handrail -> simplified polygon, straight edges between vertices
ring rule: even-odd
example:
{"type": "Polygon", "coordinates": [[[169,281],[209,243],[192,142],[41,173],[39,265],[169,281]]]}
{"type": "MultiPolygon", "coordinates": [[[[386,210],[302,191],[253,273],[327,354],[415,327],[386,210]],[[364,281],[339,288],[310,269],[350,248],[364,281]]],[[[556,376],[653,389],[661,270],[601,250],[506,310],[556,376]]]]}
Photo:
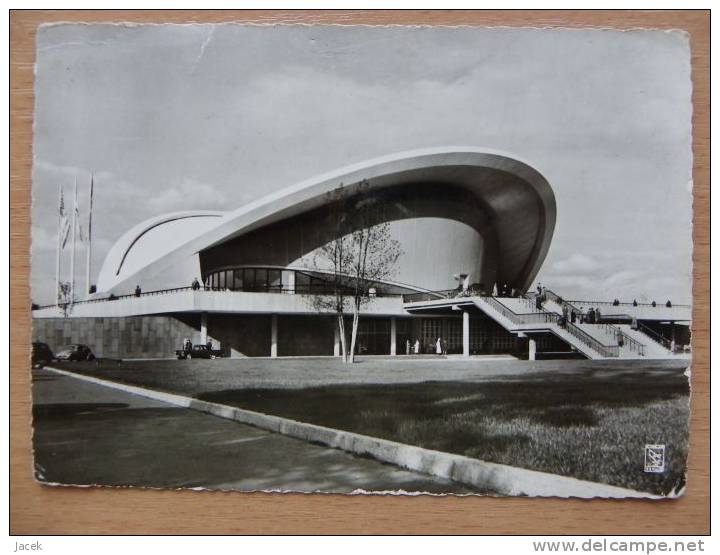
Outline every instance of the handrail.
{"type": "Polygon", "coordinates": [[[480,297],[506,318],[514,323],[519,325],[535,323],[557,323],[559,316],[548,311],[528,313],[516,313],[511,309],[494,297],[488,296],[486,297],[480,297]]]}
{"type": "Polygon", "coordinates": [[[640,356],[644,356],[646,347],[645,345],[623,331],[622,329],[611,323],[605,322],[601,322],[593,325],[600,325],[600,326],[610,330],[610,332],[618,341],[618,346],[620,346],[619,341],[619,337],[622,337],[624,346],[627,346],[629,350],[637,352],[640,356]]]}
{"type": "MultiPolygon", "coordinates": [[[[63,308],[83,304],[88,304],[104,302],[111,302],[124,299],[135,298],[169,294],[188,291],[205,292],[246,293],[262,292],[271,293],[275,292],[285,294],[322,294],[313,292],[321,290],[327,294],[333,294],[332,288],[324,284],[320,284],[314,285],[309,284],[305,285],[298,285],[293,290],[281,285],[276,286],[270,285],[263,287],[256,287],[245,289],[233,289],[200,285],[196,287],[190,286],[163,289],[148,291],[144,291],[139,294],[132,293],[121,295],[112,295],[100,298],[80,300],[66,303],[43,305],[37,307],[36,310],[58,307],[63,308]]],[[[400,294],[376,292],[373,297],[400,297],[400,294]]],[[[351,294],[352,290],[348,289],[348,294],[351,294]]]]}
{"type": "MultiPolygon", "coordinates": [[[[631,351],[636,351],[641,356],[645,356],[645,345],[636,340],[615,326],[607,322],[598,322],[596,325],[604,326],[611,331],[611,332],[616,339],[622,336],[624,344],[626,344],[631,351]]],[[[574,303],[579,301],[567,301],[549,289],[545,289],[544,291],[547,296],[562,307],[566,306],[569,311],[575,311],[578,315],[583,314],[574,303]]]]}
{"type": "Polygon", "coordinates": [[[615,345],[605,345],[591,336],[574,324],[567,322],[565,327],[563,328],[575,337],[604,356],[609,358],[614,357],[619,357],[619,346],[615,345]]]}
{"type": "Polygon", "coordinates": [[[637,321],[638,330],[642,332],[652,340],[661,345],[666,349],[671,350],[672,342],[654,330],[643,324],[637,321]]]}
{"type": "Polygon", "coordinates": [[[544,289],[545,295],[558,304],[562,307],[567,305],[568,309],[568,313],[574,311],[578,316],[584,313],[572,302],[568,301],[549,289],[544,289]]]}
{"type": "MultiPolygon", "coordinates": [[[[493,297],[483,297],[483,300],[492,306],[508,319],[517,324],[524,324],[535,323],[530,320],[542,318],[545,323],[555,323],[559,325],[559,321],[560,317],[556,314],[548,311],[537,312],[530,314],[517,314],[508,307],[493,297]]],[[[566,320],[561,328],[567,331],[577,339],[607,358],[615,357],[619,357],[619,346],[605,345],[585,332],[577,326],[566,320]]]]}
{"type": "Polygon", "coordinates": [[[452,289],[433,291],[428,291],[405,294],[402,294],[403,302],[404,303],[425,301],[442,299],[453,298],[465,295],[457,295],[463,291],[456,288],[452,289]]]}
{"type": "Polygon", "coordinates": [[[686,304],[680,304],[672,303],[671,307],[667,307],[665,303],[658,303],[653,307],[652,303],[639,303],[635,304],[631,302],[618,302],[617,304],[613,301],[576,300],[568,300],[568,302],[579,304],[585,304],[591,306],[601,305],[618,306],[639,307],[662,308],[691,308],[692,305],[686,304]]]}

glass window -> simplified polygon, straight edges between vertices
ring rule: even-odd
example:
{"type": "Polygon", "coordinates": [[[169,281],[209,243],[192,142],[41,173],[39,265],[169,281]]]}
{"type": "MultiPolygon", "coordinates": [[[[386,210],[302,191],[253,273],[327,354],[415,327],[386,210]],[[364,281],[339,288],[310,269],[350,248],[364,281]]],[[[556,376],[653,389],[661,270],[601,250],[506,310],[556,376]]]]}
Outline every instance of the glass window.
{"type": "Polygon", "coordinates": [[[226,288],[231,289],[233,289],[233,270],[229,270],[225,272],[225,278],[226,288]]]}
{"type": "Polygon", "coordinates": [[[280,290],[282,286],[282,274],[281,270],[268,270],[268,281],[269,287],[273,290],[280,290]]]}
{"type": "Polygon", "coordinates": [[[225,280],[225,272],[219,272],[218,275],[219,279],[218,286],[220,289],[224,289],[226,285],[225,280]]]}
{"type": "Polygon", "coordinates": [[[243,270],[244,278],[244,286],[245,290],[252,291],[255,287],[255,273],[254,269],[247,269],[247,268],[243,270]]]}
{"type": "Polygon", "coordinates": [[[256,288],[261,289],[266,289],[268,284],[268,278],[267,273],[268,273],[266,269],[256,269],[255,274],[255,284],[256,288]]]}
{"type": "Polygon", "coordinates": [[[211,288],[215,289],[216,287],[217,289],[217,273],[213,273],[212,275],[211,273],[211,288]]]}
{"type": "Polygon", "coordinates": [[[236,270],[234,273],[234,289],[237,290],[243,290],[243,270],[236,270]]]}

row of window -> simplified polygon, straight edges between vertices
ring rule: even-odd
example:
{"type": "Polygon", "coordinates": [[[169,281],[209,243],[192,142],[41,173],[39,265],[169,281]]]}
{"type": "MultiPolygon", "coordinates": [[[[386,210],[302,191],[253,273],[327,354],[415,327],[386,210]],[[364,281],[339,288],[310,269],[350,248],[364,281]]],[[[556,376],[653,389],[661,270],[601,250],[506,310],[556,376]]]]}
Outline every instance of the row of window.
{"type": "Polygon", "coordinates": [[[224,270],[210,273],[205,278],[205,286],[214,289],[259,292],[272,292],[321,293],[332,292],[332,285],[321,278],[299,271],[262,268],[241,268],[243,269],[224,270]]]}
{"type": "Polygon", "coordinates": [[[209,274],[205,277],[205,286],[215,289],[224,289],[246,291],[255,291],[282,290],[282,271],[277,269],[253,268],[245,268],[241,269],[220,271],[209,274]]]}

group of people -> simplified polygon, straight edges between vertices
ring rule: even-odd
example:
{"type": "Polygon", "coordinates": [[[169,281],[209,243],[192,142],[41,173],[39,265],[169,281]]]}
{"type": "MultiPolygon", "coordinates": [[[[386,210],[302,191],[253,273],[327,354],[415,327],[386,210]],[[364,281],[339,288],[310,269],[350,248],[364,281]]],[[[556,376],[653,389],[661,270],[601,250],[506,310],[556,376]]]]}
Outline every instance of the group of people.
{"type": "MultiPolygon", "coordinates": [[[[193,348],[193,344],[191,340],[189,338],[185,338],[183,341],[183,349],[186,353],[191,352],[193,348]]],[[[206,346],[208,350],[212,350],[213,348],[213,344],[212,340],[208,338],[207,343],[206,341],[206,346]]]]}
{"type": "Polygon", "coordinates": [[[423,342],[417,337],[412,345],[410,339],[406,339],[406,355],[415,354],[428,354],[447,355],[447,346],[446,341],[439,337],[435,341],[423,342]]]}

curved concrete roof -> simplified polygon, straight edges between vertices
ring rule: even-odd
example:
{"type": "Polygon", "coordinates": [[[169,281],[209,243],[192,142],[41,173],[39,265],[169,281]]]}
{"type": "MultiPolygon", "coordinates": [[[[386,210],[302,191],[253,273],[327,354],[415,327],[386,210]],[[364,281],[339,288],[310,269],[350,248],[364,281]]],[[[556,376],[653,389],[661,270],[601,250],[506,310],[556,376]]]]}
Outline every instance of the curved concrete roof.
{"type": "Polygon", "coordinates": [[[547,180],[530,165],[507,153],[473,147],[443,147],[404,152],[370,160],[304,181],[228,212],[184,212],[166,215],[143,222],[126,233],[111,250],[106,259],[98,283],[98,290],[103,292],[130,290],[137,283],[142,283],[144,275],[151,275],[170,267],[178,257],[194,255],[201,251],[264,226],[316,208],[326,202],[327,194],[342,184],[351,192],[365,181],[370,189],[424,182],[446,183],[465,188],[473,192],[493,216],[498,236],[500,251],[508,251],[505,274],[516,286],[528,288],[547,254],[555,225],[556,209],[554,194],[547,180]],[[122,271],[123,260],[141,235],[152,228],[173,220],[222,215],[214,223],[198,235],[160,254],[147,250],[145,259],[130,275],[122,271]],[[540,205],[538,223],[530,229],[523,228],[523,212],[536,205],[540,205]],[[488,179],[488,170],[496,170],[495,175],[508,175],[509,179],[488,179]],[[513,258],[513,250],[522,254],[513,258]]]}
{"type": "Polygon", "coordinates": [[[159,241],[149,241],[143,245],[139,244],[143,237],[147,240],[152,232],[157,231],[171,223],[183,221],[192,225],[187,226],[189,232],[196,231],[201,234],[208,226],[204,225],[198,226],[197,222],[202,220],[206,222],[210,219],[223,217],[226,212],[202,210],[194,211],[184,211],[165,214],[148,219],[133,227],[120,237],[111,248],[106,257],[98,276],[97,284],[98,290],[106,290],[110,288],[120,279],[131,276],[137,268],[132,267],[139,265],[144,268],[146,259],[152,261],[159,252],[173,250],[187,241],[187,234],[177,233],[162,236],[159,241]],[[138,260],[138,264],[131,264],[127,261],[133,254],[138,260]]]}

